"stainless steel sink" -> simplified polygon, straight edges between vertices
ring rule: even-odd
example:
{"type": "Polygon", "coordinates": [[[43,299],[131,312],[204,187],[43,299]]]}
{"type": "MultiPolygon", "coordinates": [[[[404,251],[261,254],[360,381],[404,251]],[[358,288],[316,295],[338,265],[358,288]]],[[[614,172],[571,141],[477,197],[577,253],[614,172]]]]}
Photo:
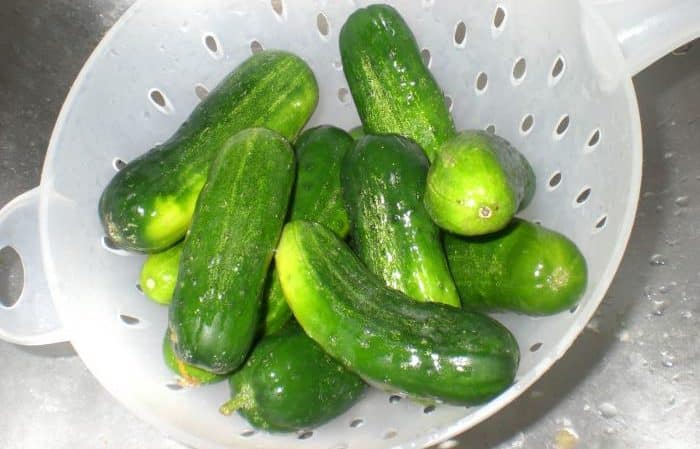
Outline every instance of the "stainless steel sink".
{"type": "MultiPolygon", "coordinates": [[[[637,221],[623,263],[598,313],[563,359],[517,401],[478,427],[441,447],[486,448],[688,449],[700,447],[700,275],[700,153],[700,85],[700,42],[662,59],[635,78],[643,124],[645,149],[644,176],[637,221]]],[[[103,34],[133,1],[129,0],[4,0],[0,9],[0,206],[37,184],[50,133],[63,100],[81,66],[103,34]]],[[[0,449],[183,448],[129,413],[98,384],[68,344],[39,348],[26,348],[0,342],[0,402],[4,414],[0,420],[0,449]]],[[[11,297],[21,289],[20,265],[4,252],[0,254],[0,296],[11,297]]]]}

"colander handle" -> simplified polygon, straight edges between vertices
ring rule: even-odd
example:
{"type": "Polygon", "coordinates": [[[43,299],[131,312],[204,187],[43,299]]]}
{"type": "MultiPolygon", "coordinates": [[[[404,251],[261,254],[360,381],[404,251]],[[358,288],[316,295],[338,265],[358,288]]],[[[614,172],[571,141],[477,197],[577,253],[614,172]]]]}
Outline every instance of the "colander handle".
{"type": "Polygon", "coordinates": [[[24,274],[22,291],[16,302],[10,308],[0,304],[0,339],[13,343],[24,345],[44,345],[68,340],[54,307],[44,271],[42,253],[39,236],[38,216],[39,188],[35,188],[15,198],[0,210],[0,248],[12,247],[20,257],[24,274]]]}
{"type": "Polygon", "coordinates": [[[591,13],[601,17],[618,42],[627,64],[627,75],[633,76],[669,52],[700,36],[700,1],[696,0],[581,0],[583,6],[589,8],[591,13]]]}

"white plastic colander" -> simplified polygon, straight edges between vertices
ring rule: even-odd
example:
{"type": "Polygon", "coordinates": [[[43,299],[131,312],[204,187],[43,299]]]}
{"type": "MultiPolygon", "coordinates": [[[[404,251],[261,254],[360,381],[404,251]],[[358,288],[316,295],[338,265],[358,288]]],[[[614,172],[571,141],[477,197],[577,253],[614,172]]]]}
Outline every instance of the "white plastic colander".
{"type": "Polygon", "coordinates": [[[513,332],[521,345],[522,359],[515,384],[496,399],[480,407],[428,407],[374,390],[345,414],[323,426],[299,434],[271,435],[253,431],[242,418],[220,416],[217,406],[229,396],[227,384],[180,390],[161,359],[161,344],[168,310],[144,298],[136,287],[143,256],[112,249],[105,242],[97,213],[97,198],[120,165],[169,137],[210,88],[252,53],[262,48],[287,49],[308,61],[319,81],[320,103],[308,126],[325,123],[347,128],[360,124],[343,75],[338,48],[338,31],[349,14],[367,1],[295,0],[201,0],[193,1],[143,0],[136,3],[109,32],[86,63],[63,106],[48,149],[40,186],[9,203],[0,213],[0,247],[13,246],[22,259],[25,276],[22,294],[14,307],[0,306],[0,338],[20,344],[43,344],[68,340],[97,379],[130,410],[179,440],[199,448],[285,448],[332,449],[429,446],[468,429],[511,402],[563,355],[597,308],[616,271],[631,230],[639,193],[642,153],[640,123],[631,77],[668,51],[700,35],[700,3],[696,0],[539,0],[387,1],[399,10],[416,35],[426,61],[445,92],[458,129],[492,127],[528,156],[537,174],[537,194],[523,216],[566,234],[581,248],[590,266],[588,290],[577,309],[541,319],[502,313],[495,316],[513,332]]]}

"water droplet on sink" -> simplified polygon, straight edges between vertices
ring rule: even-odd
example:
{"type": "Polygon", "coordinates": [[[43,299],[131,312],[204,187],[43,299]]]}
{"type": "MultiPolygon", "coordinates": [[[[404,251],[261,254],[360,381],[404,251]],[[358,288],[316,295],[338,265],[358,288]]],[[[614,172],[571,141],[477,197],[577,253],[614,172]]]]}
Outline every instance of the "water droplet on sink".
{"type": "Polygon", "coordinates": [[[669,368],[673,367],[675,358],[674,356],[666,351],[661,351],[662,361],[661,363],[663,367],[669,368]]]}
{"type": "Polygon", "coordinates": [[[689,197],[686,195],[681,195],[683,196],[678,196],[675,200],[675,204],[681,207],[685,207],[689,205],[689,197]]]}
{"type": "Polygon", "coordinates": [[[653,302],[653,314],[657,316],[663,316],[665,312],[667,305],[665,301],[662,301],[656,300],[654,301],[653,302]]]}
{"type": "Polygon", "coordinates": [[[666,265],[667,261],[666,259],[663,255],[659,254],[655,254],[650,257],[649,262],[651,265],[655,266],[659,266],[666,265]]]}
{"type": "Polygon", "coordinates": [[[608,435],[610,435],[614,433],[615,432],[614,428],[610,426],[606,426],[604,429],[604,432],[608,435]]]}
{"type": "Polygon", "coordinates": [[[688,319],[692,318],[692,312],[690,311],[682,311],[680,314],[682,318],[684,318],[688,319]]]}
{"type": "Polygon", "coordinates": [[[598,407],[599,411],[604,418],[611,418],[615,417],[618,413],[617,409],[612,403],[608,402],[603,402],[598,407]]]}

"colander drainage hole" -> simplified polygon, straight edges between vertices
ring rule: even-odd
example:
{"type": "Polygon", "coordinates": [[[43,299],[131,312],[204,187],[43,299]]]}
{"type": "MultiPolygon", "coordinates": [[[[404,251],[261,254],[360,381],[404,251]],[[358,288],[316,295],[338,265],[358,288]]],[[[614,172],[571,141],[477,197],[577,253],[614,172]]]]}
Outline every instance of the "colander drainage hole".
{"type": "Polygon", "coordinates": [[[605,226],[607,222],[607,215],[602,215],[597,221],[595,224],[595,230],[598,231],[602,230],[605,226]]]}
{"type": "Polygon", "coordinates": [[[548,183],[549,187],[550,190],[554,190],[557,186],[558,187],[561,182],[562,178],[561,172],[557,171],[550,176],[548,183]]]}
{"type": "Polygon", "coordinates": [[[211,34],[205,34],[203,38],[204,45],[214,58],[218,59],[223,56],[223,52],[218,40],[215,35],[211,34]]]}
{"type": "Polygon", "coordinates": [[[570,124],[570,118],[568,114],[564,114],[560,119],[555,129],[555,137],[558,138],[562,138],[568,129],[570,124]]]}
{"type": "Polygon", "coordinates": [[[248,429],[240,433],[240,436],[247,438],[249,438],[253,436],[257,433],[256,430],[252,429],[248,429]]]}
{"type": "Polygon", "coordinates": [[[330,28],[329,23],[327,17],[323,13],[319,13],[316,18],[317,29],[319,33],[322,38],[326,38],[329,34],[330,28]]]}
{"type": "Polygon", "coordinates": [[[348,104],[350,101],[350,93],[348,89],[344,87],[342,87],[338,89],[337,94],[338,100],[343,104],[348,104]]]}
{"type": "Polygon", "coordinates": [[[119,317],[121,321],[125,324],[129,326],[135,326],[140,324],[141,320],[138,318],[131,315],[125,314],[120,314],[119,317]]]}
{"type": "Polygon", "coordinates": [[[282,0],[271,0],[270,4],[273,10],[278,16],[282,16],[284,11],[284,7],[283,2],[282,0]]]}
{"type": "Polygon", "coordinates": [[[142,294],[144,294],[142,287],[140,283],[136,283],[135,286],[138,292],[142,294]]]}
{"type": "Polygon", "coordinates": [[[601,135],[601,133],[599,129],[595,129],[592,133],[588,140],[587,145],[587,151],[591,151],[597,146],[600,141],[601,135]]]}
{"type": "Polygon", "coordinates": [[[313,435],[313,431],[307,430],[308,431],[304,431],[298,434],[298,439],[303,440],[305,440],[311,438],[313,435]]]}
{"type": "Polygon", "coordinates": [[[20,256],[14,248],[10,246],[5,246],[0,249],[0,307],[10,308],[16,305],[22,293],[24,277],[24,270],[20,256]]]}
{"type": "Polygon", "coordinates": [[[572,307],[568,311],[572,314],[576,312],[578,308],[578,305],[576,305],[572,307]]]}
{"type": "Polygon", "coordinates": [[[451,96],[446,95],[444,100],[447,108],[450,113],[453,109],[453,100],[451,96]]]}
{"type": "Polygon", "coordinates": [[[475,86],[477,93],[483,93],[486,89],[488,85],[488,77],[486,73],[482,72],[480,72],[477,76],[475,84],[475,86]]]}
{"type": "Polygon", "coordinates": [[[398,434],[397,431],[392,429],[393,430],[387,430],[382,436],[382,438],[386,440],[395,438],[398,434]]]}
{"type": "Polygon", "coordinates": [[[393,404],[396,403],[400,402],[402,398],[398,395],[393,395],[389,396],[389,403],[393,404]]]}
{"type": "Polygon", "coordinates": [[[575,200],[577,206],[583,205],[584,203],[588,201],[589,198],[591,193],[591,189],[590,187],[586,187],[578,194],[575,200]]]}
{"type": "Polygon", "coordinates": [[[349,425],[352,428],[357,428],[361,427],[364,423],[364,419],[362,418],[356,418],[352,420],[349,425]]]}
{"type": "Polygon", "coordinates": [[[172,113],[173,109],[171,104],[164,93],[158,89],[154,88],[149,91],[148,96],[153,105],[161,112],[167,115],[172,113]]]}
{"type": "Polygon", "coordinates": [[[550,73],[550,84],[553,85],[559,81],[563,75],[566,67],[565,64],[565,59],[560,54],[555,60],[550,73]]]}
{"type": "Polygon", "coordinates": [[[505,25],[506,17],[506,11],[500,6],[498,6],[495,11],[493,18],[493,27],[494,31],[501,31],[505,25]]]}
{"type": "Polygon", "coordinates": [[[196,84],[194,90],[195,93],[197,97],[201,100],[203,100],[208,96],[209,92],[208,88],[202,84],[196,84]]]}
{"type": "Polygon", "coordinates": [[[492,134],[495,134],[496,130],[496,129],[495,125],[491,124],[485,127],[485,131],[486,131],[492,134]]]}
{"type": "Polygon", "coordinates": [[[250,45],[251,53],[254,54],[258,53],[264,49],[263,45],[258,41],[253,39],[250,43],[250,45]]]}
{"type": "Polygon", "coordinates": [[[520,130],[523,135],[527,135],[532,130],[534,123],[534,118],[532,114],[528,114],[521,119],[520,130]]]}
{"type": "Polygon", "coordinates": [[[430,68],[432,60],[431,53],[429,49],[425,48],[420,51],[420,54],[423,62],[426,67],[430,68]]]}
{"type": "Polygon", "coordinates": [[[119,171],[124,168],[127,164],[126,162],[119,158],[114,158],[112,162],[113,168],[117,171],[119,171]]]}
{"type": "Polygon", "coordinates": [[[526,73],[527,64],[525,58],[521,57],[515,62],[512,71],[512,82],[517,85],[522,82],[525,77],[526,73]]]}
{"type": "Polygon", "coordinates": [[[436,407],[435,405],[428,405],[423,409],[423,413],[427,415],[432,413],[435,411],[436,407]]]}
{"type": "Polygon", "coordinates": [[[529,348],[530,352],[534,352],[533,353],[537,351],[541,348],[542,344],[543,343],[539,342],[534,344],[529,348]]]}
{"type": "Polygon", "coordinates": [[[176,382],[166,383],[165,387],[171,390],[176,391],[182,390],[184,388],[183,386],[176,382]]]}
{"type": "Polygon", "coordinates": [[[461,20],[456,26],[454,34],[454,42],[455,46],[462,48],[465,46],[466,40],[466,33],[467,31],[465,23],[461,20]]]}

